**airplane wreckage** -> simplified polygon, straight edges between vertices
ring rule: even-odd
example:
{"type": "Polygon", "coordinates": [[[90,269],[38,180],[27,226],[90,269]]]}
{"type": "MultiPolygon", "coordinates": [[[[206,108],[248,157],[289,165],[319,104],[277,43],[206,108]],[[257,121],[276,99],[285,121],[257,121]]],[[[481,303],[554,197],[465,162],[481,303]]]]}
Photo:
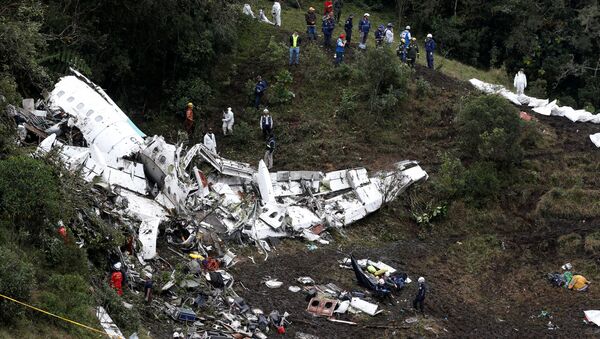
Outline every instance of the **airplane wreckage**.
{"type": "Polygon", "coordinates": [[[281,171],[270,173],[261,159],[257,169],[248,164],[226,159],[212,152],[201,143],[186,149],[183,144],[175,145],[167,143],[162,136],[146,137],[102,89],[77,71],[72,70],[73,74],[62,78],[44,101],[25,100],[23,109],[9,108],[9,115],[18,116],[20,137],[32,132],[42,139],[36,151],[42,154],[55,150],[69,170],[79,171],[86,181],[107,183],[122,199],[127,214],[138,220],[137,236],[142,246],[140,259],[147,260],[155,257],[159,224],[172,216],[186,217],[187,239],[182,244],[191,243],[201,229],[238,237],[243,240],[256,242],[263,250],[269,250],[268,239],[295,236],[303,237],[311,241],[328,242],[318,234],[331,227],[340,228],[363,218],[395,198],[412,184],[426,180],[429,175],[414,161],[402,161],[395,164],[393,170],[370,175],[364,167],[323,173],[318,171],[281,171]],[[74,129],[80,132],[83,140],[77,146],[71,141],[74,129]]]}

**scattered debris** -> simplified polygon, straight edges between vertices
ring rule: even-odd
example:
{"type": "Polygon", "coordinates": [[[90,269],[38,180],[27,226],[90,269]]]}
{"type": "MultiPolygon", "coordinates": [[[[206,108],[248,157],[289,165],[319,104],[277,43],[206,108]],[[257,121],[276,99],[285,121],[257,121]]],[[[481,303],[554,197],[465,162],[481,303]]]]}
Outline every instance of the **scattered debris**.
{"type": "Polygon", "coordinates": [[[338,303],[337,300],[315,297],[310,300],[307,309],[307,311],[312,314],[318,316],[322,316],[331,317],[338,303]]]}
{"type": "Polygon", "coordinates": [[[300,291],[301,289],[300,287],[296,286],[290,286],[289,285],[288,290],[294,293],[296,293],[300,291]]]}
{"type": "Polygon", "coordinates": [[[265,285],[270,288],[272,288],[272,289],[281,287],[283,284],[283,282],[279,281],[276,279],[270,279],[266,281],[265,280],[265,285]]]}
{"type": "Polygon", "coordinates": [[[351,299],[350,306],[356,309],[368,314],[369,315],[374,316],[380,312],[377,312],[378,305],[376,304],[370,303],[366,301],[355,297],[351,299]]]}
{"type": "Polygon", "coordinates": [[[111,338],[124,338],[123,334],[102,306],[98,306],[96,309],[96,316],[100,322],[100,323],[107,335],[111,338]]]}
{"type": "Polygon", "coordinates": [[[583,312],[587,321],[595,324],[598,326],[600,326],[600,310],[588,310],[583,312]]]}

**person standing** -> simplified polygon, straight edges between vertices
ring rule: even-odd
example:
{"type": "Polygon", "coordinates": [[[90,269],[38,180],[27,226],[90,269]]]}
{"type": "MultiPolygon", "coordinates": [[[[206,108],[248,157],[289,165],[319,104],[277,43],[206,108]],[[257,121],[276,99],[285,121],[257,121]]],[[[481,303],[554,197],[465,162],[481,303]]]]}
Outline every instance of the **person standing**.
{"type": "Polygon", "coordinates": [[[371,25],[370,21],[369,20],[370,15],[369,13],[365,13],[359,24],[360,41],[359,48],[364,49],[366,48],[366,43],[369,31],[370,31],[371,25]]]}
{"type": "Polygon", "coordinates": [[[334,0],[333,3],[333,8],[335,20],[336,24],[339,24],[340,19],[341,19],[343,3],[343,0],[334,0]]]}
{"type": "Polygon", "coordinates": [[[184,127],[189,137],[190,136],[191,136],[193,132],[194,124],[193,103],[189,102],[187,106],[185,117],[185,122],[184,127]]]}
{"type": "Polygon", "coordinates": [[[117,294],[120,296],[124,295],[123,294],[122,286],[123,282],[123,275],[121,271],[120,272],[122,265],[119,261],[113,266],[113,271],[111,275],[110,286],[111,287],[116,290],[117,294]]]}
{"type": "Polygon", "coordinates": [[[387,46],[391,46],[394,42],[393,24],[388,22],[387,27],[384,32],[384,42],[385,42],[387,46]]]}
{"type": "Polygon", "coordinates": [[[223,113],[223,120],[222,118],[223,124],[222,128],[223,130],[223,134],[225,135],[229,135],[233,133],[234,118],[234,114],[231,107],[228,107],[226,112],[223,113]]]}
{"type": "Polygon", "coordinates": [[[377,29],[374,33],[376,45],[376,47],[380,47],[382,45],[384,37],[384,33],[385,29],[384,25],[379,25],[377,29]]]}
{"type": "Polygon", "coordinates": [[[420,309],[421,313],[424,313],[424,301],[426,296],[427,290],[427,288],[424,277],[419,277],[418,280],[419,285],[417,294],[414,300],[413,301],[413,307],[415,310],[420,309]]]}
{"type": "Polygon", "coordinates": [[[260,122],[260,128],[261,128],[264,140],[268,140],[269,136],[273,134],[273,120],[269,113],[269,110],[265,108],[261,117],[260,122]]]}
{"type": "Polygon", "coordinates": [[[279,2],[278,1],[274,1],[272,8],[272,13],[275,26],[280,27],[281,27],[281,6],[279,2]]]}
{"type": "Polygon", "coordinates": [[[514,86],[516,89],[517,95],[523,95],[524,91],[527,86],[527,79],[523,69],[520,69],[516,75],[515,74],[514,82],[514,86]]]}
{"type": "Polygon", "coordinates": [[[208,148],[209,150],[215,154],[217,154],[217,145],[215,136],[212,130],[212,128],[209,128],[207,132],[204,136],[203,142],[204,146],[208,148]]]}
{"type": "Polygon", "coordinates": [[[333,12],[333,5],[332,1],[324,1],[324,16],[327,16],[328,14],[333,12]]]}
{"type": "Polygon", "coordinates": [[[345,39],[345,34],[342,33],[337,40],[336,47],[336,57],[335,62],[336,66],[343,62],[345,47],[347,42],[345,39]]]}
{"type": "Polygon", "coordinates": [[[322,26],[322,31],[324,35],[324,41],[323,46],[327,47],[331,46],[331,37],[334,30],[335,24],[334,20],[333,19],[333,13],[329,12],[325,17],[324,15],[322,26]]]}
{"type": "Polygon", "coordinates": [[[351,40],[353,25],[353,14],[350,14],[344,25],[344,29],[346,36],[346,46],[349,47],[351,40]]]}
{"type": "Polygon", "coordinates": [[[436,46],[436,44],[433,38],[431,33],[428,33],[425,42],[425,47],[427,63],[427,67],[431,69],[435,68],[434,67],[434,53],[436,46]]]}
{"type": "Polygon", "coordinates": [[[290,67],[293,64],[298,65],[299,63],[299,55],[300,51],[301,37],[299,36],[297,31],[293,31],[295,32],[290,36],[289,42],[290,46],[290,52],[289,63],[290,67]]]}
{"type": "Polygon", "coordinates": [[[312,41],[316,40],[316,20],[317,18],[315,13],[315,9],[312,7],[310,7],[305,15],[305,19],[307,27],[307,33],[309,41],[314,40],[312,41]]]}
{"type": "Polygon", "coordinates": [[[254,105],[256,109],[258,109],[261,102],[262,96],[263,98],[264,93],[268,87],[268,83],[259,75],[258,77],[257,75],[257,82],[255,86],[255,101],[254,105]]]}
{"type": "Polygon", "coordinates": [[[273,133],[271,133],[267,141],[266,145],[266,149],[264,157],[264,161],[266,165],[269,170],[273,167],[273,155],[275,148],[276,144],[275,143],[275,137],[273,133]]]}
{"type": "Polygon", "coordinates": [[[417,43],[416,38],[412,38],[408,47],[407,53],[407,57],[408,63],[412,69],[414,67],[417,59],[419,55],[419,48],[417,43]]]}
{"type": "Polygon", "coordinates": [[[144,298],[147,304],[152,302],[152,300],[153,284],[152,275],[151,273],[146,273],[146,279],[144,283],[144,298]]]}
{"type": "Polygon", "coordinates": [[[406,47],[408,50],[412,37],[410,31],[411,27],[407,25],[405,28],[405,29],[401,34],[401,39],[402,37],[405,41],[406,47]]]}
{"type": "Polygon", "coordinates": [[[397,50],[397,54],[400,58],[403,63],[406,63],[407,61],[407,50],[404,38],[403,37],[400,41],[400,43],[397,50]]]}

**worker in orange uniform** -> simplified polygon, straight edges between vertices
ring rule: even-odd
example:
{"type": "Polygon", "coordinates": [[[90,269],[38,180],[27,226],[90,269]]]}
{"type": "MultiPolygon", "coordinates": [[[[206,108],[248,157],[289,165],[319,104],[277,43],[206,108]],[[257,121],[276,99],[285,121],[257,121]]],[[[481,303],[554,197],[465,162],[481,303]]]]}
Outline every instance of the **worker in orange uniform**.
{"type": "Polygon", "coordinates": [[[118,295],[122,297],[123,291],[122,289],[123,275],[121,271],[120,272],[122,263],[118,262],[113,266],[114,269],[112,274],[111,275],[110,287],[115,289],[116,290],[118,295]]]}
{"type": "Polygon", "coordinates": [[[194,123],[193,104],[191,102],[187,104],[187,107],[185,121],[185,129],[189,136],[193,133],[194,123]]]}

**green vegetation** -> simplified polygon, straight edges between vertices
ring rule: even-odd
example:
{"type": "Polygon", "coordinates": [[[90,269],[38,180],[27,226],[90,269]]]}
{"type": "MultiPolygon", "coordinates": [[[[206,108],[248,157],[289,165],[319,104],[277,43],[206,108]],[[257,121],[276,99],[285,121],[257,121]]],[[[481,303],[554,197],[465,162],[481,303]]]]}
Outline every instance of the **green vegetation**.
{"type": "Polygon", "coordinates": [[[575,188],[569,189],[553,188],[542,196],[537,207],[537,212],[540,216],[550,218],[561,218],[573,220],[581,220],[589,218],[594,218],[600,215],[600,190],[588,190],[575,188]]]}

